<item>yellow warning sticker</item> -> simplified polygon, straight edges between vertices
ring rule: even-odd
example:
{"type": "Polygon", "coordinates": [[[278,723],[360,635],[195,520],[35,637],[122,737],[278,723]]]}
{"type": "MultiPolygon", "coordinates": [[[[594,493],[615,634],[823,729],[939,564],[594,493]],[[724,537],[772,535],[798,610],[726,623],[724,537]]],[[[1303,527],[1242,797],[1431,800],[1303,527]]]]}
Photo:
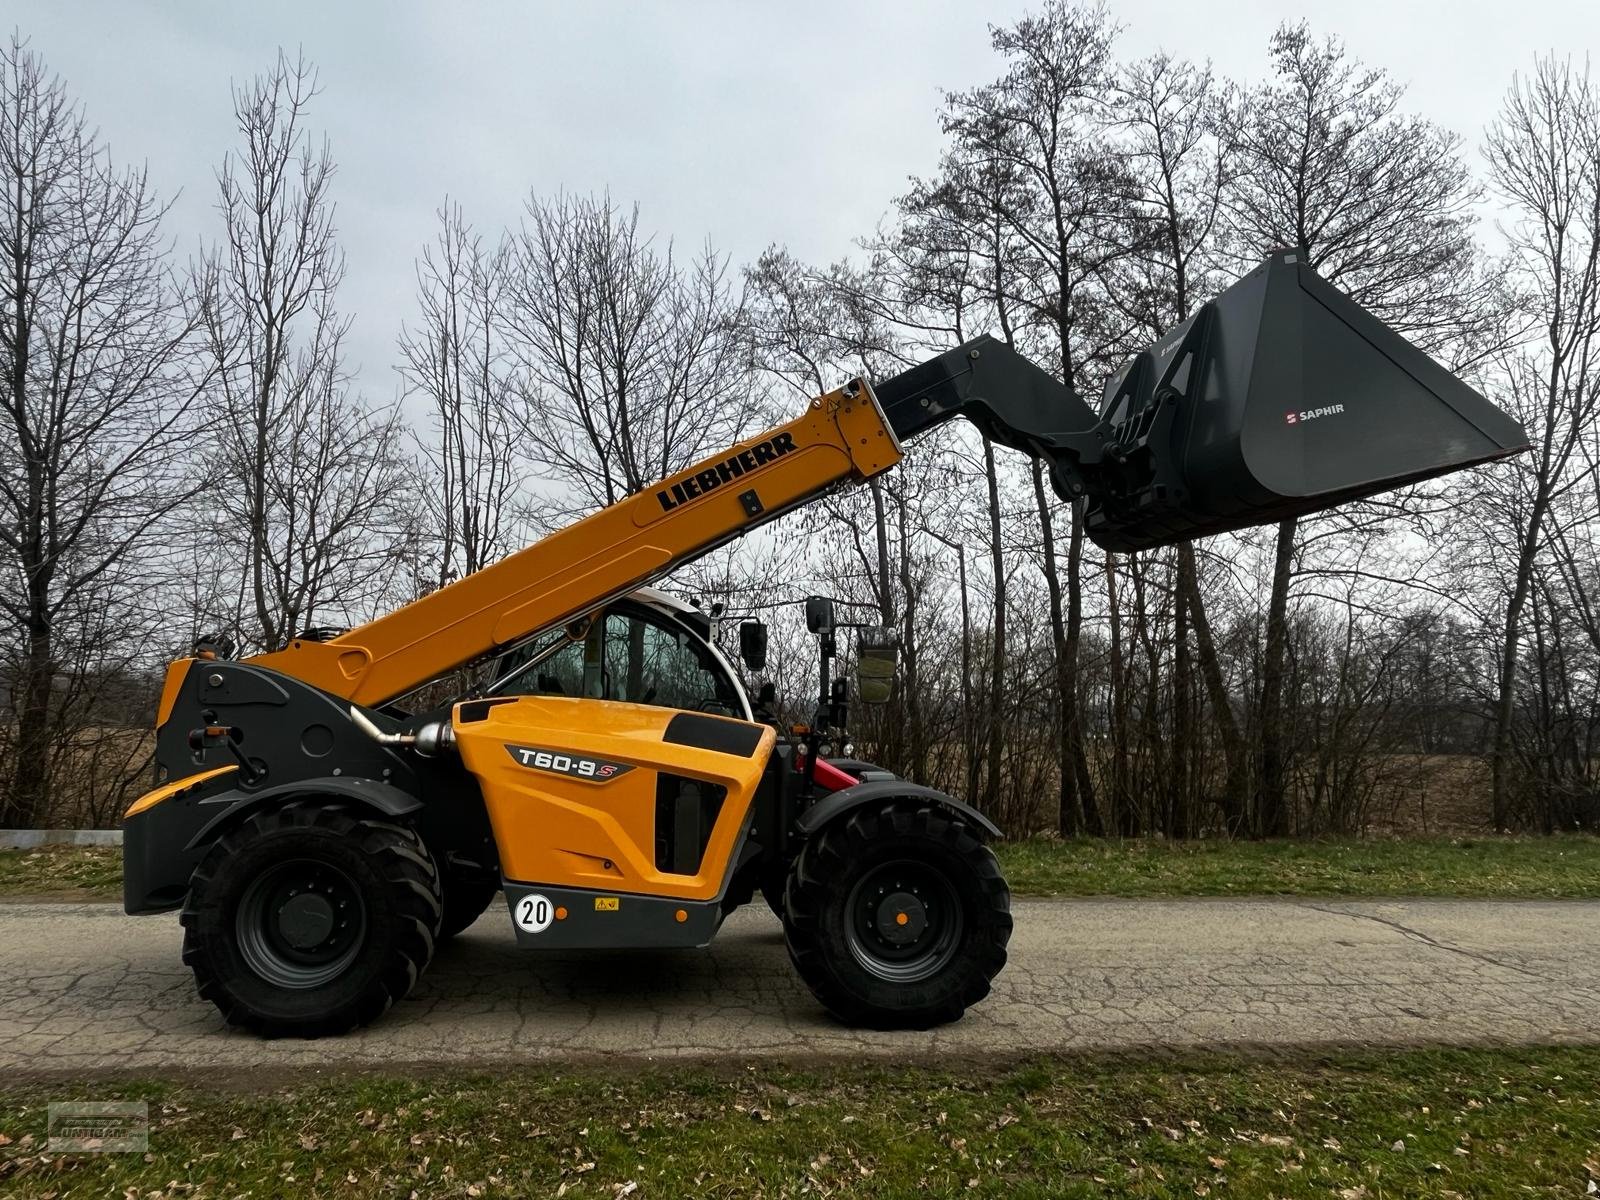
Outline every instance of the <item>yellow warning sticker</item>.
{"type": "Polygon", "coordinates": [[[618,897],[596,897],[594,903],[595,912],[614,912],[619,911],[620,905],[620,901],[618,897]]]}

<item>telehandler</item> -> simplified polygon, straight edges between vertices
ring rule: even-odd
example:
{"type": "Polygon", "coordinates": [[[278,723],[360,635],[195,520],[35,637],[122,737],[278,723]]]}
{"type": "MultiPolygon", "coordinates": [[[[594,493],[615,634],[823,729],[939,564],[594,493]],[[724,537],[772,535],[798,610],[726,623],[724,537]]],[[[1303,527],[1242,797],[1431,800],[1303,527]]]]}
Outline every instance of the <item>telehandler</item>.
{"type": "MultiPolygon", "coordinates": [[[[269,1035],[332,1035],[373,1020],[412,988],[440,939],[464,930],[502,893],[518,944],[548,949],[704,947],[730,911],[762,891],[780,912],[792,963],[823,1006],[843,1021],[877,1027],[925,1027],[955,1019],[989,992],[1012,930],[1008,888],[987,844],[1000,830],[963,800],[820,752],[846,717],[844,682],[827,678],[837,631],[828,601],[807,601],[808,626],[822,639],[823,683],[816,716],[797,743],[760,720],[703,615],[645,586],[678,566],[824,493],[891,469],[905,440],[956,415],[1045,465],[1060,498],[1083,505],[1088,534],[1107,550],[1130,551],[1302,514],[1520,451],[1527,442],[1519,425],[1315,274],[1296,252],[1279,252],[1127,364],[1106,385],[1099,412],[1000,341],[980,337],[876,385],[860,378],[812,401],[802,414],[358,629],[304,633],[274,652],[234,662],[219,638],[169,666],[158,705],[157,786],[127,810],[124,847],[125,909],[134,914],[181,908],[185,963],[228,1022],[269,1035]],[[448,704],[412,712],[396,701],[467,665],[501,662],[498,680],[448,704]]],[[[762,666],[765,629],[750,621],[739,630],[746,665],[762,666]]]]}

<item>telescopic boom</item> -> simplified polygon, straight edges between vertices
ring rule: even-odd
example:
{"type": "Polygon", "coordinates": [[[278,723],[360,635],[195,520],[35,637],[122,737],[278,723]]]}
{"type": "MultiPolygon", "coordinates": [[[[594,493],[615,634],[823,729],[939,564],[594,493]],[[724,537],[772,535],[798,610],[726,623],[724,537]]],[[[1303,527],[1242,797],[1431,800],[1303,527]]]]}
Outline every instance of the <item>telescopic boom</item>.
{"type": "Polygon", "coordinates": [[[1293,252],[1279,252],[1122,368],[1107,385],[1099,414],[1063,384],[1000,341],[981,337],[875,385],[859,379],[816,400],[795,420],[728,449],[383,617],[327,641],[298,638],[284,649],[252,660],[361,705],[381,705],[428,681],[591,610],[840,485],[869,479],[899,462],[902,441],[955,416],[965,417],[995,441],[1043,461],[1062,500],[1084,503],[1088,535],[1109,550],[1134,550],[1300,515],[1524,450],[1527,438],[1517,423],[1318,276],[1293,252]]]}

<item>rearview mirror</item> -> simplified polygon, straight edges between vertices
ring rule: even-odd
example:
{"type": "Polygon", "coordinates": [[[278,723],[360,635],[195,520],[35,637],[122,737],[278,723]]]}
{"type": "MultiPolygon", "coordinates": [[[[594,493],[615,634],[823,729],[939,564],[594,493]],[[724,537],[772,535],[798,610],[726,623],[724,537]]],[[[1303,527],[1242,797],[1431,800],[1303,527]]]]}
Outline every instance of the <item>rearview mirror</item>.
{"type": "Polygon", "coordinates": [[[739,631],[740,655],[747,668],[753,671],[761,671],[766,667],[768,632],[765,624],[756,620],[747,620],[740,624],[739,631]]]}
{"type": "Polygon", "coordinates": [[[857,696],[863,704],[885,704],[891,699],[898,658],[898,643],[891,631],[882,628],[862,631],[858,640],[857,661],[857,696]]]}
{"type": "Polygon", "coordinates": [[[1109,425],[1108,480],[1086,509],[1086,530],[1095,542],[1108,550],[1134,550],[1298,516],[1519,452],[1529,444],[1521,425],[1318,275],[1297,251],[1280,251],[1124,366],[1105,388],[1100,419],[1109,425]]]}
{"type": "Polygon", "coordinates": [[[805,600],[805,614],[808,631],[814,634],[823,635],[831,634],[834,630],[833,602],[830,598],[822,596],[811,596],[805,600]]]}

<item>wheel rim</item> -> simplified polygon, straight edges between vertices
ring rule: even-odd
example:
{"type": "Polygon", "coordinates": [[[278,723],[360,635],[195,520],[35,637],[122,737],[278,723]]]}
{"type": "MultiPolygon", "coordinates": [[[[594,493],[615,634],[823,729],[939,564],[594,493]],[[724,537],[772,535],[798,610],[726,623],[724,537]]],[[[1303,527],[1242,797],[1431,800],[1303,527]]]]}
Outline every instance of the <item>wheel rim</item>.
{"type": "Polygon", "coordinates": [[[846,934],[850,952],[860,967],[881,980],[898,983],[916,983],[933,977],[956,956],[965,919],[954,886],[944,873],[925,863],[904,860],[882,864],[869,870],[852,888],[847,905],[846,934]]]}
{"type": "Polygon", "coordinates": [[[250,969],[268,983],[284,988],[304,990],[321,986],[340,976],[356,958],[364,941],[367,911],[359,888],[345,871],[319,860],[296,859],[273,866],[256,878],[243,894],[236,915],[236,941],[250,969]]]}

